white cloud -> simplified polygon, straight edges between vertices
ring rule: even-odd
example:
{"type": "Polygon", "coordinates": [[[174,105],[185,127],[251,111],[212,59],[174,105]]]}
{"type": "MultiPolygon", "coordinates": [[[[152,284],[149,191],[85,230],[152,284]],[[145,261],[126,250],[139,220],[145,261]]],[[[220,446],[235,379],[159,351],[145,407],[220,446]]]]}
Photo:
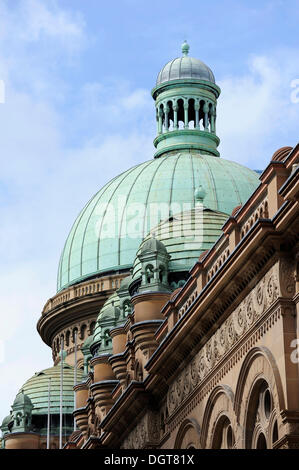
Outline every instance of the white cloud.
{"type": "Polygon", "coordinates": [[[77,13],[73,19],[69,12],[64,11],[59,8],[56,2],[52,11],[43,3],[38,0],[28,0],[23,3],[23,12],[25,23],[25,27],[20,32],[21,39],[32,41],[38,41],[43,34],[50,37],[58,38],[64,42],[69,41],[73,41],[77,39],[82,40],[84,23],[81,17],[77,13]]]}
{"type": "Polygon", "coordinates": [[[152,102],[150,102],[148,90],[142,89],[138,89],[140,90],[136,90],[127,96],[122,99],[121,103],[126,109],[131,110],[137,108],[148,106],[149,102],[152,104],[152,102]]]}
{"type": "Polygon", "coordinates": [[[222,140],[220,149],[223,157],[241,162],[255,168],[264,168],[271,158],[272,152],[283,145],[295,145],[296,142],[289,141],[288,139],[298,122],[299,116],[299,106],[295,106],[291,99],[291,81],[297,76],[295,67],[298,51],[284,51],[278,54],[273,54],[272,57],[256,56],[251,57],[248,64],[248,71],[245,75],[225,78],[219,82],[222,92],[219,99],[217,122],[217,133],[222,140]]]}
{"type": "Polygon", "coordinates": [[[73,12],[62,10],[57,1],[45,2],[38,0],[28,0],[16,1],[13,6],[9,0],[1,0],[0,5],[1,16],[3,20],[0,39],[3,40],[10,39],[15,48],[17,42],[36,42],[45,39],[52,39],[59,43],[70,50],[74,50],[74,48],[79,46],[84,39],[84,32],[85,24],[81,15],[77,12],[73,12]],[[14,33],[13,37],[9,39],[10,33],[14,33]]]}
{"type": "MultiPolygon", "coordinates": [[[[150,90],[132,89],[129,83],[119,81],[108,85],[103,83],[86,83],[71,102],[73,108],[65,114],[57,105],[69,85],[64,82],[57,69],[53,72],[52,61],[48,68],[49,55],[45,55],[42,39],[47,37],[51,58],[67,58],[79,51],[86,40],[83,19],[61,9],[58,2],[43,2],[39,0],[25,0],[9,10],[7,1],[0,0],[0,12],[4,26],[0,33],[0,78],[6,81],[6,103],[0,105],[1,152],[0,197],[0,257],[2,264],[0,287],[2,331],[0,337],[4,344],[5,362],[0,365],[1,387],[0,419],[6,415],[17,391],[24,381],[38,370],[51,365],[51,351],[40,339],[36,330],[36,323],[45,302],[55,293],[57,268],[60,252],[73,220],[88,199],[110,179],[131,166],[151,158],[153,151],[152,139],[155,133],[155,112],[150,90]],[[31,55],[29,49],[33,42],[42,47],[31,55]]],[[[220,84],[222,92],[218,110],[218,133],[223,140],[222,153],[224,157],[246,163],[253,167],[263,168],[271,156],[267,150],[278,129],[287,128],[298,118],[299,105],[290,105],[288,90],[291,79],[297,78],[289,65],[295,57],[285,54],[282,63],[262,57],[251,58],[247,75],[225,78],[220,84]],[[260,155],[265,159],[264,163],[257,160],[260,155]]]]}
{"type": "MultiPolygon", "coordinates": [[[[126,133],[123,124],[125,119],[133,121],[139,115],[151,116],[143,111],[146,104],[143,90],[132,91],[128,84],[119,84],[108,89],[103,84],[86,85],[74,105],[75,109],[71,124],[80,130],[83,118],[91,133],[85,132],[84,125],[77,147],[72,146],[65,137],[68,116],[58,110],[51,85],[53,74],[41,65],[43,59],[39,54],[33,59],[30,67],[25,68],[21,88],[19,76],[24,60],[24,51],[16,42],[8,57],[1,46],[7,38],[0,38],[0,68],[6,84],[6,102],[0,105],[1,150],[0,203],[1,228],[0,233],[0,256],[2,269],[0,277],[1,319],[2,324],[0,342],[4,349],[4,362],[0,363],[1,384],[0,421],[8,412],[15,395],[24,381],[38,370],[52,365],[51,350],[43,344],[36,330],[36,324],[44,304],[56,292],[56,273],[60,252],[71,225],[83,205],[99,188],[118,173],[150,157],[152,152],[152,142],[147,133],[138,133],[133,124],[131,132],[126,133]],[[104,173],[101,168],[108,161],[104,173]],[[114,126],[108,127],[108,119],[114,126]]],[[[75,29],[66,26],[66,14],[55,16],[50,13],[41,2],[34,1],[37,7],[35,12],[29,10],[26,17],[24,5],[31,6],[32,2],[22,4],[22,14],[14,27],[17,31],[23,14],[25,19],[23,33],[28,41],[38,40],[38,36],[44,34],[51,35],[57,39],[56,46],[61,43],[63,35],[70,37],[77,34],[75,29]]],[[[7,35],[12,34],[11,12],[6,14],[7,35]]],[[[67,47],[64,54],[70,54],[67,47]]]]}

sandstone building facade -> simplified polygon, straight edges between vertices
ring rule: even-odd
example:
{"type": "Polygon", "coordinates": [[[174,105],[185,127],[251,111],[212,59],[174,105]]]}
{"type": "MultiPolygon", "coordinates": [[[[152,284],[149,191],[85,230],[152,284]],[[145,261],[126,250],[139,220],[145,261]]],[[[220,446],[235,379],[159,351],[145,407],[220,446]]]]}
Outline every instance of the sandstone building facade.
{"type": "MultiPolygon", "coordinates": [[[[299,448],[298,288],[299,278],[298,239],[299,146],[279,148],[261,174],[219,157],[216,129],[216,108],[220,90],[210,69],[199,60],[189,57],[189,47],[185,42],[182,48],[183,56],[169,62],[160,72],[152,95],[155,101],[157,129],[155,158],[127,171],[104,186],[79,214],[67,239],[59,264],[57,294],[46,303],[38,324],[38,330],[44,342],[52,348],[54,366],[29,379],[18,394],[10,415],[1,423],[5,448],[45,448],[48,387],[47,377],[56,375],[63,359],[65,374],[71,378],[64,385],[64,448],[148,449],[263,448],[299,448]],[[78,375],[75,387],[76,406],[73,413],[72,402],[75,359],[78,375]],[[74,416],[77,428],[73,433],[72,422],[74,416]],[[158,204],[158,214],[152,215],[158,204]]],[[[51,448],[57,447],[58,423],[58,381],[50,412],[53,420],[51,448]]]]}

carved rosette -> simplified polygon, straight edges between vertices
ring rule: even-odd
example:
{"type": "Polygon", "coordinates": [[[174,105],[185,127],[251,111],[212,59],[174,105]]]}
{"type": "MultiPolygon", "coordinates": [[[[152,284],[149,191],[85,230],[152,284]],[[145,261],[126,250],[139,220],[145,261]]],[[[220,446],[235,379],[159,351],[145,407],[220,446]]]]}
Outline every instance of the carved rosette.
{"type": "Polygon", "coordinates": [[[279,263],[279,278],[281,290],[282,295],[289,298],[294,296],[295,292],[296,284],[296,267],[295,260],[286,258],[282,258],[279,263]]]}
{"type": "Polygon", "coordinates": [[[256,313],[254,305],[252,296],[248,296],[250,297],[247,299],[245,310],[246,314],[246,322],[248,326],[251,326],[253,323],[256,317],[256,313]]]}
{"type": "Polygon", "coordinates": [[[188,396],[191,390],[190,370],[190,369],[189,365],[188,367],[186,367],[184,372],[183,373],[183,397],[184,397],[188,396]]]}
{"type": "Polygon", "coordinates": [[[239,337],[243,335],[246,325],[245,313],[244,308],[241,304],[240,306],[233,314],[233,326],[235,330],[236,336],[239,337]]]}
{"type": "Polygon", "coordinates": [[[225,323],[223,326],[218,329],[215,335],[216,336],[217,348],[219,355],[219,357],[222,357],[225,353],[227,349],[227,341],[225,323]]]}
{"type": "Polygon", "coordinates": [[[191,391],[194,387],[195,388],[199,381],[199,376],[198,369],[196,361],[196,359],[193,359],[190,365],[190,371],[191,387],[191,391]]]}

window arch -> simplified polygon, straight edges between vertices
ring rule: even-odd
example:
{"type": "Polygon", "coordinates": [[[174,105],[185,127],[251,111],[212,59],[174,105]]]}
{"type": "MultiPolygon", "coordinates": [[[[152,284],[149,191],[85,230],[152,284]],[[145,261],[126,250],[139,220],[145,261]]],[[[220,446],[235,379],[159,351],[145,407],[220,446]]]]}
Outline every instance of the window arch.
{"type": "Polygon", "coordinates": [[[81,325],[80,332],[80,339],[83,340],[84,340],[86,329],[87,331],[87,326],[88,325],[85,324],[81,325]]]}
{"type": "Polygon", "coordinates": [[[231,423],[229,419],[226,415],[222,415],[218,421],[216,425],[213,437],[212,444],[212,449],[232,449],[235,444],[235,438],[231,423]]]}
{"type": "Polygon", "coordinates": [[[123,304],[123,314],[125,318],[132,312],[132,308],[131,303],[129,300],[125,300],[123,304]]]}
{"type": "Polygon", "coordinates": [[[175,442],[174,448],[177,449],[200,449],[200,429],[199,425],[195,419],[186,419],[181,425],[178,432],[175,442]]]}
{"type": "Polygon", "coordinates": [[[268,447],[266,437],[264,436],[268,435],[268,430],[270,427],[270,420],[273,404],[272,394],[268,384],[265,379],[261,378],[255,383],[251,393],[247,408],[246,431],[246,448],[250,448],[263,449],[268,447]]]}
{"type": "Polygon", "coordinates": [[[154,269],[153,265],[150,264],[146,266],[145,271],[146,281],[149,285],[151,283],[154,276],[154,269]]]}
{"type": "Polygon", "coordinates": [[[89,330],[90,330],[90,334],[88,335],[93,335],[95,327],[96,322],[94,321],[92,322],[91,322],[89,330]]]}
{"type": "Polygon", "coordinates": [[[70,330],[67,330],[65,337],[66,348],[67,347],[69,347],[70,341],[70,330]]]}
{"type": "Polygon", "coordinates": [[[104,345],[105,347],[109,347],[112,343],[112,338],[110,336],[109,331],[111,330],[107,329],[104,332],[103,337],[104,345]]]}

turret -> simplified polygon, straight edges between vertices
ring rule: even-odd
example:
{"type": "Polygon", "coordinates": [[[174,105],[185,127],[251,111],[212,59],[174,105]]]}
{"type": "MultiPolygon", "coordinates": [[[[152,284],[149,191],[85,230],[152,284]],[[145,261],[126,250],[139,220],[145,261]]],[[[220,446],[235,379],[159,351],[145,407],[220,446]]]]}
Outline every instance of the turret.
{"type": "Polygon", "coordinates": [[[139,254],[137,255],[141,263],[142,269],[141,273],[142,277],[141,284],[139,288],[139,292],[169,292],[170,290],[168,283],[168,265],[170,257],[163,243],[153,236],[145,242],[139,254]]]}
{"type": "Polygon", "coordinates": [[[152,91],[152,95],[155,101],[157,128],[157,136],[153,142],[157,150],[154,157],[158,157],[169,151],[187,149],[200,149],[202,153],[219,156],[217,148],[220,142],[216,134],[216,113],[217,99],[220,94],[220,88],[216,85],[213,73],[209,67],[199,60],[188,55],[190,48],[186,41],[182,45],[182,56],[169,62],[163,67],[158,75],[156,86],[152,91]]]}

